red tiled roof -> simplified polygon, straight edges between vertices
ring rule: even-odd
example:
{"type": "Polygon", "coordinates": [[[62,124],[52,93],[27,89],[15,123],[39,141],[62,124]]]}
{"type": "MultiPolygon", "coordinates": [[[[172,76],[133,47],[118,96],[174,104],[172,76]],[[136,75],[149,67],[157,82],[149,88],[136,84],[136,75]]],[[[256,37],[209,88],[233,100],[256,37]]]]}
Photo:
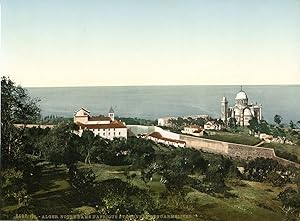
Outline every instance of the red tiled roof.
{"type": "Polygon", "coordinates": [[[200,129],[202,130],[197,130],[193,132],[195,133],[200,133],[204,130],[200,129]]]}
{"type": "Polygon", "coordinates": [[[162,140],[168,141],[172,142],[185,144],[186,142],[181,140],[177,140],[163,137],[159,132],[152,132],[152,133],[148,135],[148,136],[162,140]]]}
{"type": "Polygon", "coordinates": [[[101,129],[118,128],[127,128],[122,122],[118,121],[114,121],[110,122],[110,124],[84,124],[77,122],[77,125],[87,129],[101,129]]]}
{"type": "Polygon", "coordinates": [[[163,138],[161,134],[158,132],[153,132],[147,136],[151,136],[151,137],[160,139],[163,138]]]}
{"type": "Polygon", "coordinates": [[[99,115],[101,116],[91,116],[89,117],[89,121],[111,121],[111,119],[112,118],[103,116],[99,115]]]}

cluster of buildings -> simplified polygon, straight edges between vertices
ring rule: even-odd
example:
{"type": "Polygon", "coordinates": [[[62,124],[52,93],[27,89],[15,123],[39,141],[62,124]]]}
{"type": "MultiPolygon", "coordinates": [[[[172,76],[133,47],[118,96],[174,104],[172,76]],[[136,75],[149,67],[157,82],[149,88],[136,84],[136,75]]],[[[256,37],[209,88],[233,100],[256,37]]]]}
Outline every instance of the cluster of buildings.
{"type": "MultiPolygon", "coordinates": [[[[95,116],[91,115],[90,111],[82,107],[74,115],[74,122],[78,127],[78,131],[75,132],[80,136],[82,136],[82,133],[86,130],[93,132],[95,136],[99,136],[106,139],[123,138],[127,139],[128,135],[133,135],[142,138],[154,141],[155,142],[164,144],[168,145],[172,145],[176,147],[183,147],[186,145],[185,141],[180,140],[180,135],[175,133],[170,132],[156,126],[148,128],[142,133],[134,133],[134,126],[139,128],[148,126],[127,125],[123,122],[115,119],[115,112],[111,107],[106,116],[102,115],[95,116]]],[[[203,128],[197,125],[190,125],[183,128],[182,133],[197,136],[203,136],[205,130],[218,130],[222,128],[214,121],[207,121],[203,128]]],[[[185,116],[184,119],[190,118],[195,119],[200,118],[208,119],[208,115],[194,115],[190,116],[185,116]]],[[[159,122],[159,126],[164,126],[168,125],[168,120],[177,118],[162,118],[159,122]]]]}
{"type": "Polygon", "coordinates": [[[260,139],[265,141],[267,143],[271,143],[271,142],[283,144],[295,145],[295,143],[291,141],[286,139],[286,137],[275,137],[272,135],[271,135],[264,133],[260,133],[259,135],[257,134],[253,135],[256,137],[259,137],[260,139]]]}
{"type": "MultiPolygon", "coordinates": [[[[168,132],[158,127],[155,127],[151,129],[147,128],[147,133],[136,134],[131,131],[137,129],[129,126],[123,122],[115,119],[115,114],[113,109],[111,107],[106,116],[101,115],[97,116],[92,116],[88,110],[83,107],[74,114],[74,123],[78,125],[78,134],[80,137],[85,129],[93,132],[95,136],[99,136],[111,140],[115,138],[123,138],[127,139],[128,134],[133,134],[136,136],[151,140],[155,142],[181,147],[185,146],[185,142],[180,139],[179,134],[168,132]]],[[[237,94],[235,98],[235,105],[231,107],[228,106],[227,98],[224,96],[221,102],[221,119],[224,123],[222,126],[218,121],[210,120],[209,115],[194,115],[181,117],[184,119],[195,119],[203,118],[206,122],[203,127],[196,125],[186,125],[181,133],[197,136],[203,136],[206,130],[220,130],[222,127],[227,125],[230,118],[234,118],[239,126],[248,126],[251,119],[255,117],[258,121],[262,120],[262,109],[261,105],[253,104],[248,104],[248,97],[245,91],[241,89],[237,94]]],[[[158,119],[158,126],[167,126],[171,127],[178,117],[166,117],[158,119]]]]}
{"type": "Polygon", "coordinates": [[[198,125],[191,125],[185,126],[183,130],[181,130],[181,133],[187,134],[200,137],[204,135],[206,130],[221,130],[222,126],[215,121],[209,121],[205,123],[203,127],[202,127],[198,125]]]}
{"type": "Polygon", "coordinates": [[[82,136],[82,133],[86,130],[93,132],[95,136],[99,136],[103,138],[112,140],[115,138],[123,138],[127,139],[129,133],[130,134],[159,143],[168,145],[172,145],[176,147],[184,147],[186,143],[180,139],[179,134],[172,133],[164,130],[158,127],[154,127],[150,129],[146,126],[135,125],[131,125],[127,126],[125,123],[115,119],[115,114],[113,109],[111,107],[107,116],[100,115],[98,116],[92,116],[88,110],[83,107],[74,114],[74,122],[78,127],[78,131],[75,132],[80,136],[82,136]],[[147,127],[146,133],[134,133],[133,127],[147,127]]]}

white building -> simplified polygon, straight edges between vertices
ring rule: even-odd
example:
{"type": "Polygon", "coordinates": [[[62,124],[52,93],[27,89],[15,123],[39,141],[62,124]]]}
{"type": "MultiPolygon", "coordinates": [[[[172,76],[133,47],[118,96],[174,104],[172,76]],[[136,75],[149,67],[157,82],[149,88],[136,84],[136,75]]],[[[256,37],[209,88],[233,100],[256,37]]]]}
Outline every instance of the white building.
{"type": "Polygon", "coordinates": [[[146,136],[146,139],[151,140],[157,143],[160,143],[168,145],[172,145],[176,147],[184,147],[186,146],[186,142],[178,139],[174,139],[165,137],[159,132],[153,132],[146,136]]]}
{"type": "Polygon", "coordinates": [[[221,119],[227,124],[230,118],[235,118],[238,125],[241,126],[248,126],[249,122],[252,118],[256,118],[259,123],[262,119],[262,107],[261,105],[253,104],[248,104],[248,97],[246,93],[241,89],[241,91],[237,93],[235,100],[235,105],[232,107],[228,107],[228,102],[226,97],[224,96],[221,102],[221,119]]]}
{"type": "Polygon", "coordinates": [[[114,119],[114,112],[112,108],[110,108],[108,115],[109,116],[91,116],[89,111],[84,108],[82,108],[76,112],[74,116],[74,123],[78,125],[79,129],[78,133],[80,137],[81,136],[84,130],[89,130],[93,132],[95,136],[97,135],[104,138],[112,140],[112,139],[117,138],[126,138],[127,140],[127,129],[126,125],[122,122],[114,119]]]}
{"type": "Polygon", "coordinates": [[[204,129],[207,130],[220,130],[221,129],[221,125],[218,124],[214,121],[209,121],[204,124],[204,129]]]}
{"type": "Polygon", "coordinates": [[[170,121],[178,119],[175,117],[165,117],[163,118],[159,118],[158,121],[158,126],[165,126],[167,127],[172,126],[172,122],[170,121]]]}
{"type": "Polygon", "coordinates": [[[190,134],[196,136],[203,136],[204,130],[204,129],[197,125],[192,125],[184,127],[184,130],[180,131],[185,134],[190,134]]]}

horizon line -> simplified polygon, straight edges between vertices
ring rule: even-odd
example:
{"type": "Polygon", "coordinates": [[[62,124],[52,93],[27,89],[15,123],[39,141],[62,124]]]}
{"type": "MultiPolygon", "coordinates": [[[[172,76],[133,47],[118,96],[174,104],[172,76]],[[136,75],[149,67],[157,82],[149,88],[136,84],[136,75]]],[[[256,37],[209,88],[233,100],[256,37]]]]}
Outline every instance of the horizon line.
{"type": "Polygon", "coordinates": [[[242,86],[240,85],[245,86],[300,86],[300,83],[296,84],[157,84],[141,85],[143,84],[137,85],[139,84],[131,85],[83,85],[57,86],[25,86],[21,84],[16,84],[26,88],[53,88],[80,87],[156,87],[167,86],[171,87],[182,86],[242,86]]]}

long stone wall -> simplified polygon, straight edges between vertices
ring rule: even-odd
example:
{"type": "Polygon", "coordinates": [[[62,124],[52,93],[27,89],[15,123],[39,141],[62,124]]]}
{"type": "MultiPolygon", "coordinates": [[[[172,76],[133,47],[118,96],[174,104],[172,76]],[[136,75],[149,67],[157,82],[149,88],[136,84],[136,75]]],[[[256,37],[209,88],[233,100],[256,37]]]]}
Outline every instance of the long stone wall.
{"type": "Polygon", "coordinates": [[[269,148],[258,147],[252,146],[225,142],[213,140],[201,138],[184,135],[180,135],[180,139],[185,141],[187,147],[190,147],[208,152],[225,155],[230,157],[242,159],[249,160],[261,157],[273,159],[282,164],[286,166],[293,166],[300,169],[300,164],[278,157],[275,153],[273,149],[269,148]]]}
{"type": "Polygon", "coordinates": [[[133,134],[137,136],[139,134],[149,134],[153,132],[159,132],[163,137],[171,139],[178,140],[180,139],[180,135],[179,134],[168,131],[156,126],[152,126],[134,125],[127,125],[127,127],[133,134]]]}
{"type": "Polygon", "coordinates": [[[275,153],[273,149],[268,148],[258,147],[246,145],[236,144],[232,143],[228,143],[228,155],[235,158],[239,158],[243,159],[248,160],[254,159],[260,157],[269,158],[273,158],[275,157],[275,153]]]}
{"type": "Polygon", "coordinates": [[[193,147],[193,148],[202,150],[208,152],[216,153],[224,155],[228,155],[229,147],[228,148],[228,143],[224,142],[218,141],[217,142],[213,140],[195,137],[190,136],[186,135],[180,135],[180,139],[185,141],[187,147],[193,147]]]}

